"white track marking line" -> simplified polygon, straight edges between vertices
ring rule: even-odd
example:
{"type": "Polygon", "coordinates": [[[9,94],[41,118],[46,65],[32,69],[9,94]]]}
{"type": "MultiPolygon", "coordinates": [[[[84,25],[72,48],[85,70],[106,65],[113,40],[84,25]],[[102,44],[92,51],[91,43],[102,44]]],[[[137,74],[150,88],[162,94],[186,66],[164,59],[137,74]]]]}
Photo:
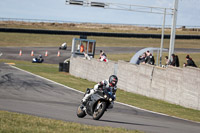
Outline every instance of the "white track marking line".
{"type": "MultiPolygon", "coordinates": [[[[193,121],[177,117],[173,116],[170,116],[166,114],[156,112],[144,109],[131,105],[119,102],[114,102],[128,107],[129,107],[143,111],[148,112],[155,114],[156,114],[169,117],[174,118],[181,120],[182,120],[186,121],[200,124],[200,122],[193,121]]],[[[61,86],[66,88],[70,90],[71,90],[84,94],[84,92],[82,92],[73,88],[69,87],[64,85],[51,80],[38,75],[32,73],[27,71],[11,65],[8,66],[10,66],[21,71],[25,72],[29,74],[37,77],[48,81],[61,86]]]]}
{"type": "Polygon", "coordinates": [[[54,83],[52,84],[56,84],[66,88],[70,90],[76,91],[77,92],[85,94],[83,93],[85,92],[82,92],[73,88],[66,86],[62,84],[58,83],[54,81],[43,77],[32,73],[27,71],[14,66],[10,65],[12,67],[19,70],[27,73],[37,77],[48,81],[54,83]]]}

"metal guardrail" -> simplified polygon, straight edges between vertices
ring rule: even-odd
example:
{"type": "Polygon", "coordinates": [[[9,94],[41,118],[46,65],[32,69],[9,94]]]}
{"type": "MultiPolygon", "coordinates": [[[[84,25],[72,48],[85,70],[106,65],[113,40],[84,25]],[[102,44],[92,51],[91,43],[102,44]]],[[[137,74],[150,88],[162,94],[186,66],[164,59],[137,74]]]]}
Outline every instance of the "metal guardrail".
{"type": "MultiPolygon", "coordinates": [[[[8,28],[0,28],[0,32],[9,32],[24,33],[28,33],[43,34],[47,34],[64,35],[77,35],[92,36],[96,36],[113,37],[123,37],[132,38],[130,37],[137,38],[161,38],[161,34],[148,34],[124,33],[113,33],[97,32],[91,32],[75,31],[68,31],[52,30],[48,30],[32,29],[24,29],[8,28]]],[[[200,35],[176,35],[176,39],[200,39],[200,35]]],[[[165,35],[164,38],[169,39],[170,37],[170,35],[165,35]]]]}

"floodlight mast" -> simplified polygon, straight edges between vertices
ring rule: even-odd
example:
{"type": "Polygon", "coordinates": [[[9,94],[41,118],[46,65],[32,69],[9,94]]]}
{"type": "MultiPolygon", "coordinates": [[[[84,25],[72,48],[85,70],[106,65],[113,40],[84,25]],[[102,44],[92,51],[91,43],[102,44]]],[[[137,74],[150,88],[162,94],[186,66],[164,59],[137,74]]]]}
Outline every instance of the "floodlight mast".
{"type": "Polygon", "coordinates": [[[107,5],[105,3],[97,2],[91,2],[90,5],[92,7],[98,7],[105,8],[107,5]]]}
{"type": "Polygon", "coordinates": [[[173,17],[172,21],[171,34],[170,39],[169,54],[169,60],[171,60],[171,56],[174,52],[174,48],[175,40],[176,30],[177,16],[178,4],[178,0],[175,0],[174,2],[173,17]]]}
{"type": "Polygon", "coordinates": [[[83,6],[84,5],[84,1],[78,0],[66,0],[66,4],[75,5],[79,5],[83,6]]]}
{"type": "Polygon", "coordinates": [[[108,9],[120,10],[124,10],[138,12],[152,13],[159,14],[164,14],[164,10],[166,10],[166,15],[172,15],[172,12],[169,12],[173,9],[169,8],[153,7],[149,6],[133,5],[124,4],[114,3],[107,3],[99,2],[95,2],[88,0],[66,0],[66,4],[69,5],[78,5],[90,7],[98,7],[108,9]]]}
{"type": "Polygon", "coordinates": [[[152,7],[148,6],[134,5],[121,4],[115,3],[108,3],[96,2],[92,2],[89,0],[66,0],[66,4],[69,5],[78,5],[90,7],[99,7],[107,9],[122,10],[124,10],[138,12],[152,13],[157,14],[164,14],[162,30],[161,42],[160,53],[160,63],[159,63],[161,66],[162,56],[162,52],[163,46],[164,40],[163,42],[164,36],[164,31],[165,21],[166,15],[173,15],[173,18],[171,30],[170,42],[169,51],[169,59],[171,59],[171,55],[174,51],[175,36],[176,28],[177,14],[178,4],[178,0],[175,0],[174,2],[174,6],[173,10],[172,8],[152,7]]]}
{"type": "Polygon", "coordinates": [[[164,32],[165,26],[166,12],[166,8],[164,11],[163,23],[162,28],[161,44],[160,49],[160,61],[159,65],[161,68],[162,62],[162,54],[164,41],[164,32]]]}

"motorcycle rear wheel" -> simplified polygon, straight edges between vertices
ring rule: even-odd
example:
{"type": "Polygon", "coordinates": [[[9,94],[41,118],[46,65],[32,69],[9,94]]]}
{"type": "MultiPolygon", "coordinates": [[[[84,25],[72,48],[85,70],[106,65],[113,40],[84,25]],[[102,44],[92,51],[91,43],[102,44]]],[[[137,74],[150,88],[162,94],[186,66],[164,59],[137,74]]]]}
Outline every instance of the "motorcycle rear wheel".
{"type": "Polygon", "coordinates": [[[96,106],[93,113],[93,119],[95,120],[99,120],[103,115],[106,109],[106,102],[102,101],[99,101],[96,106]],[[99,107],[97,110],[98,105],[99,107]],[[100,107],[99,105],[100,103],[100,107]]]}
{"type": "Polygon", "coordinates": [[[84,110],[83,109],[83,105],[82,104],[80,105],[79,106],[77,110],[77,116],[80,118],[82,118],[86,116],[86,114],[84,110]]]}

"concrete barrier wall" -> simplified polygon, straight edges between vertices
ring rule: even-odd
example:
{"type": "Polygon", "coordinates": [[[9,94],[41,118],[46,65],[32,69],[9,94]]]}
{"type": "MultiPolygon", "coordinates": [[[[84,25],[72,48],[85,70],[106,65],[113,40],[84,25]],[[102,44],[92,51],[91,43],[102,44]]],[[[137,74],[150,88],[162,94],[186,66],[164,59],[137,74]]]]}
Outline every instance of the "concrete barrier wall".
{"type": "Polygon", "coordinates": [[[200,109],[200,69],[196,68],[186,67],[188,68],[184,68],[182,72],[183,74],[181,88],[182,88],[181,97],[180,105],[189,107],[193,108],[197,108],[197,106],[199,111],[200,109]],[[188,101],[190,101],[189,104],[190,102],[189,106],[187,103],[188,103],[188,101]]]}
{"type": "Polygon", "coordinates": [[[108,79],[110,75],[114,74],[115,72],[115,68],[117,63],[112,61],[107,62],[101,62],[95,59],[87,60],[82,57],[77,57],[75,58],[71,58],[70,61],[70,74],[74,75],[74,76],[86,79],[92,81],[96,82],[100,82],[101,80],[108,79]]]}
{"type": "Polygon", "coordinates": [[[119,61],[118,64],[118,68],[117,75],[119,79],[118,87],[126,91],[132,92],[140,94],[147,96],[149,96],[150,87],[151,83],[151,78],[153,67],[149,65],[143,65],[143,67],[141,67],[137,65],[133,65],[129,63],[127,63],[123,61],[119,61]]]}
{"type": "Polygon", "coordinates": [[[174,67],[162,68],[149,65],[134,65],[123,61],[119,61],[118,64],[118,76],[119,80],[118,87],[126,91],[132,92],[150,97],[166,101],[175,104],[190,108],[196,109],[200,110],[200,69],[198,68],[187,67],[185,68],[178,68],[174,67]]]}
{"type": "Polygon", "coordinates": [[[118,88],[126,91],[135,93],[154,98],[166,101],[175,104],[191,108],[200,110],[200,68],[190,68],[192,67],[180,68],[173,67],[163,68],[157,67],[150,65],[137,65],[131,64],[127,62],[121,61],[115,62],[109,61],[108,63],[100,62],[95,59],[89,60],[85,60],[82,58],[79,57],[75,58],[70,58],[70,74],[74,75],[74,76],[83,78],[91,81],[98,82],[105,79],[108,79],[110,75],[117,73],[118,79],[119,77],[118,88]]]}

